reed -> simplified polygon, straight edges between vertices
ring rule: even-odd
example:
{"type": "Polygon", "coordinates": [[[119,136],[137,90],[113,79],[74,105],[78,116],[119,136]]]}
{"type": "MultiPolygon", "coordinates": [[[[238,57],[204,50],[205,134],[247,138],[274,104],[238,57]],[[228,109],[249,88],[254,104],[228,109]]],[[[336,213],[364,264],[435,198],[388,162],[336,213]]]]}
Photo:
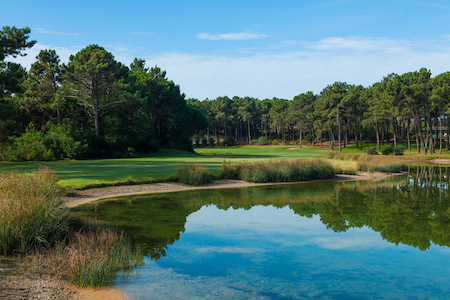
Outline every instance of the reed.
{"type": "MultiPolygon", "coordinates": [[[[363,154],[351,153],[340,153],[336,151],[331,151],[327,157],[329,159],[341,160],[358,161],[358,171],[371,172],[383,172],[398,173],[407,170],[407,165],[401,161],[403,159],[393,156],[384,156],[363,154]]],[[[336,171],[339,173],[339,170],[336,171]]]]}
{"type": "Polygon", "coordinates": [[[180,182],[191,185],[198,185],[212,182],[213,178],[213,177],[209,171],[204,168],[199,164],[189,164],[191,165],[184,166],[178,169],[176,173],[179,181],[180,182]]]}
{"type": "Polygon", "coordinates": [[[275,160],[251,162],[246,162],[233,166],[228,163],[224,162],[220,174],[225,179],[241,179],[250,182],[260,183],[273,182],[283,182],[302,181],[316,179],[330,179],[335,177],[335,171],[331,164],[322,159],[300,159],[288,160],[282,159],[280,160],[275,160]],[[238,173],[240,178],[236,178],[238,173]]]}
{"type": "Polygon", "coordinates": [[[37,275],[45,274],[55,278],[62,279],[81,287],[92,287],[94,288],[103,286],[114,281],[118,271],[131,269],[133,265],[131,258],[137,253],[133,249],[130,241],[123,233],[119,233],[110,228],[104,226],[96,225],[91,225],[78,231],[70,233],[63,241],[57,243],[50,249],[42,250],[29,256],[27,264],[30,273],[37,275]]]}
{"type": "Polygon", "coordinates": [[[43,247],[48,247],[58,240],[66,231],[67,227],[66,218],[67,213],[63,207],[63,203],[61,197],[61,190],[56,183],[57,179],[51,172],[49,168],[43,167],[39,170],[31,173],[5,173],[0,176],[0,252],[5,255],[12,254],[25,254],[33,249],[43,247]]]}

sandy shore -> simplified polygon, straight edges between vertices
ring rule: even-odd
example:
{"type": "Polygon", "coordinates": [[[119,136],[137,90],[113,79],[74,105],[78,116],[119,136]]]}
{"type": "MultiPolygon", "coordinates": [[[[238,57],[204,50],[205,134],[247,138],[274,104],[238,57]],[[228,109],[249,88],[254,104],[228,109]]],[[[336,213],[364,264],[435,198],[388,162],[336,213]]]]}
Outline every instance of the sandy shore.
{"type": "Polygon", "coordinates": [[[199,186],[191,186],[180,183],[163,183],[136,185],[124,186],[118,186],[77,191],[64,199],[66,207],[71,208],[90,202],[101,199],[114,197],[135,195],[142,194],[149,194],[175,192],[191,190],[208,189],[237,188],[261,186],[271,185],[304,183],[334,181],[350,181],[376,179],[381,179],[390,176],[384,173],[361,173],[357,175],[337,175],[335,179],[325,180],[316,180],[297,182],[273,183],[251,183],[239,180],[221,180],[213,181],[212,183],[199,186]]]}

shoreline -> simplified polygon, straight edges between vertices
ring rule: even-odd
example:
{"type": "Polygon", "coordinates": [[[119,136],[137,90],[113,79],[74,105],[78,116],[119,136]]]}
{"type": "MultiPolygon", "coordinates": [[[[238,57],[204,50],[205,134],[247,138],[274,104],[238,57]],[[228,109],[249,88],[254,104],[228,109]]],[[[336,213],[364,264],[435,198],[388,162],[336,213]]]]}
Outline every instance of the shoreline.
{"type": "Polygon", "coordinates": [[[321,179],[304,181],[290,182],[258,183],[253,183],[240,180],[216,180],[211,183],[198,186],[192,186],[181,183],[160,183],[122,186],[116,186],[90,189],[78,191],[70,196],[63,197],[66,208],[73,208],[80,205],[102,199],[145,194],[152,194],[177,192],[193,190],[212,189],[240,188],[275,185],[296,184],[302,183],[325,182],[357,181],[375,179],[380,180],[395,175],[390,173],[365,173],[362,172],[357,175],[338,175],[333,179],[321,179]]]}
{"type": "MultiPolygon", "coordinates": [[[[63,197],[65,207],[69,209],[80,205],[102,199],[143,194],[154,194],[206,189],[244,188],[249,187],[319,182],[336,182],[370,180],[381,180],[394,175],[401,175],[402,173],[397,174],[387,173],[365,173],[361,172],[356,175],[338,175],[333,179],[303,181],[295,182],[254,183],[238,180],[216,180],[211,183],[199,186],[191,186],[180,183],[161,183],[97,188],[77,191],[69,196],[63,197]]],[[[0,284],[0,298],[6,295],[12,299],[23,299],[23,296],[28,297],[40,296],[44,298],[49,296],[53,299],[78,299],[89,300],[106,299],[119,300],[126,299],[123,291],[116,287],[112,286],[106,286],[98,289],[86,288],[81,288],[56,279],[32,278],[24,278],[21,276],[17,276],[16,270],[17,266],[13,259],[12,261],[5,261],[5,259],[10,260],[4,256],[0,261],[0,275],[4,284],[0,284]]]]}

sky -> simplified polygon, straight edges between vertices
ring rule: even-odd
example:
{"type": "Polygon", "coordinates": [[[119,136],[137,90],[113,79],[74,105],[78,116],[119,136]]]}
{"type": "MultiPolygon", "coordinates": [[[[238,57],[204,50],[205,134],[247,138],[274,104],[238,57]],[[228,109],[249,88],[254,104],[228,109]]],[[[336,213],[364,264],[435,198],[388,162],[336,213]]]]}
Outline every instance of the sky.
{"type": "Polygon", "coordinates": [[[135,57],[145,59],[148,67],[157,66],[166,71],[168,78],[178,84],[187,98],[214,99],[220,96],[248,96],[262,99],[275,97],[289,99],[308,91],[318,93],[329,84],[340,81],[367,87],[391,73],[401,74],[426,67],[434,76],[450,70],[450,2],[441,0],[432,1],[384,0],[325,0],[307,1],[303,0],[213,1],[175,1],[171,0],[145,1],[98,1],[92,0],[68,1],[2,0],[1,26],[31,27],[30,39],[38,41],[34,47],[26,51],[29,55],[16,59],[28,69],[41,49],[55,49],[63,63],[67,63],[71,55],[91,44],[98,44],[113,54],[118,61],[129,65],[135,57]]]}

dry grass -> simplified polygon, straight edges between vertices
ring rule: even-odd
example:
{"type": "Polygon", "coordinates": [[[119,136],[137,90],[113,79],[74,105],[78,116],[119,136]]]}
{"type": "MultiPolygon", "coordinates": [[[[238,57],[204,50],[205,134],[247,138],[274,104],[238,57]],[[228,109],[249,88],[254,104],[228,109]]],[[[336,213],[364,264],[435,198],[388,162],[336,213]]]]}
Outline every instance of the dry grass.
{"type": "Polygon", "coordinates": [[[136,253],[132,251],[131,242],[123,233],[119,234],[114,230],[96,225],[72,234],[67,237],[64,241],[56,243],[54,247],[44,251],[36,252],[28,257],[27,265],[31,274],[45,274],[55,278],[62,279],[82,287],[100,287],[106,284],[113,282],[118,271],[126,269],[131,269],[133,265],[131,258],[136,253]]]}
{"type": "Polygon", "coordinates": [[[66,232],[66,212],[63,207],[63,203],[61,197],[61,190],[57,184],[57,178],[51,173],[50,169],[45,167],[36,172],[28,173],[5,173],[0,176],[0,252],[5,255],[10,254],[25,254],[35,248],[44,247],[48,247],[66,232]]]}
{"type": "Polygon", "coordinates": [[[383,156],[362,154],[352,153],[347,153],[345,154],[333,151],[334,152],[330,152],[327,158],[330,159],[357,162],[357,167],[359,171],[374,172],[385,172],[398,173],[407,169],[407,165],[400,158],[393,156],[383,156]]]}
{"type": "Polygon", "coordinates": [[[330,179],[335,177],[335,171],[330,163],[322,159],[297,159],[291,160],[279,159],[281,160],[276,160],[249,162],[244,162],[240,164],[234,165],[224,162],[220,174],[221,178],[232,179],[241,179],[250,182],[260,183],[271,182],[278,182],[301,181],[316,179],[330,179]]]}

